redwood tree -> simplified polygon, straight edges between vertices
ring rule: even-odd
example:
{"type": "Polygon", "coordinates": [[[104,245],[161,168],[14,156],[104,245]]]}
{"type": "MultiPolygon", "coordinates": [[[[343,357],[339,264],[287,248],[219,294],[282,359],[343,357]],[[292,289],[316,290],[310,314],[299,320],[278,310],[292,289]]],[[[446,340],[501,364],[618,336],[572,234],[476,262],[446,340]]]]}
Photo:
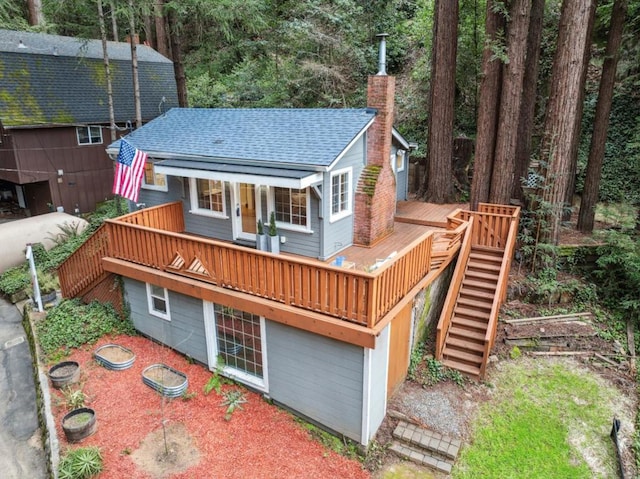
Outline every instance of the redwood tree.
{"type": "Polygon", "coordinates": [[[527,50],[521,103],[520,116],[518,123],[517,143],[516,148],[513,198],[519,199],[522,204],[525,200],[522,188],[522,178],[526,177],[530,162],[532,138],[534,127],[535,111],[537,92],[537,84],[539,68],[540,50],[543,26],[545,0],[532,0],[527,46],[527,50]]]}
{"type": "Polygon", "coordinates": [[[490,201],[499,204],[509,204],[514,187],[515,160],[518,126],[520,113],[527,47],[527,42],[531,9],[531,0],[513,0],[510,10],[510,19],[508,25],[508,46],[507,55],[508,61],[504,66],[498,127],[496,141],[494,162],[491,180],[490,201]]]}
{"type": "Polygon", "coordinates": [[[500,95],[501,75],[502,71],[501,62],[494,51],[500,34],[504,28],[504,16],[494,9],[494,0],[487,0],[486,10],[485,33],[486,37],[482,60],[482,76],[479,91],[479,106],[478,110],[476,144],[470,199],[472,210],[477,210],[478,203],[489,201],[490,180],[493,166],[493,159],[498,118],[500,95]]]}
{"type": "Polygon", "coordinates": [[[619,57],[625,18],[627,9],[627,0],[615,0],[614,2],[607,42],[603,67],[594,121],[594,128],[592,136],[584,186],[578,218],[577,228],[583,232],[592,232],[594,226],[595,208],[598,198],[599,187],[612,103],[617,65],[619,57]]]}
{"type": "Polygon", "coordinates": [[[542,197],[546,206],[545,227],[545,238],[552,244],[558,244],[562,214],[565,204],[565,196],[570,180],[572,161],[572,149],[578,133],[576,125],[580,109],[578,104],[581,99],[581,88],[583,77],[583,72],[586,67],[584,51],[589,41],[588,34],[590,18],[593,12],[593,0],[565,0],[562,6],[556,52],[554,57],[551,84],[544,129],[541,145],[541,159],[544,168],[545,182],[542,197]]]}
{"type": "Polygon", "coordinates": [[[425,180],[423,184],[424,200],[436,203],[445,203],[453,201],[454,197],[453,180],[453,135],[456,61],[458,20],[458,2],[450,0],[436,0],[435,7],[433,42],[432,71],[430,94],[430,111],[428,131],[428,161],[425,180]]]}

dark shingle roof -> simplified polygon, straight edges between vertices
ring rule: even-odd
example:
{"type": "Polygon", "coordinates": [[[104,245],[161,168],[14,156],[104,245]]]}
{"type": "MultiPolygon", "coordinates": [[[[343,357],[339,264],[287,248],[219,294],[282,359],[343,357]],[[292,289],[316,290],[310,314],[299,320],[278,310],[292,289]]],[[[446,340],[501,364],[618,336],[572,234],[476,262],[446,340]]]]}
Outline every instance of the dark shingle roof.
{"type": "MultiPolygon", "coordinates": [[[[27,32],[0,30],[0,119],[5,127],[68,124],[109,123],[107,93],[101,41],[89,40],[27,32]]],[[[147,46],[139,45],[137,49],[141,98],[142,118],[146,121],[158,115],[162,97],[166,100],[162,110],[177,106],[177,92],[172,62],[147,46]]],[[[130,45],[126,43],[108,42],[116,122],[123,122],[135,119],[130,51],[130,45]]]]}
{"type": "MultiPolygon", "coordinates": [[[[235,160],[249,162],[289,164],[312,168],[329,166],[356,137],[368,126],[375,116],[375,110],[369,109],[224,109],[174,108],[126,137],[134,146],[158,157],[165,158],[175,157],[182,158],[196,157],[200,159],[235,160]]],[[[111,150],[118,147],[117,142],[109,146],[111,150]]]]}

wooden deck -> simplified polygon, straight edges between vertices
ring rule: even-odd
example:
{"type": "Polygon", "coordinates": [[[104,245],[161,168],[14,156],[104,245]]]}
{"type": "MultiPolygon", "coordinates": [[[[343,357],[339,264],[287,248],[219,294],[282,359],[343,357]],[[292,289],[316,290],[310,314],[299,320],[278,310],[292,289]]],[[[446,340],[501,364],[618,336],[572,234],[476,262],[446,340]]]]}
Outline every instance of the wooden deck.
{"type": "Polygon", "coordinates": [[[436,204],[419,201],[402,201],[397,203],[395,216],[396,222],[402,222],[442,228],[446,228],[448,223],[447,217],[458,209],[465,210],[469,207],[469,203],[441,204],[436,204]]]}

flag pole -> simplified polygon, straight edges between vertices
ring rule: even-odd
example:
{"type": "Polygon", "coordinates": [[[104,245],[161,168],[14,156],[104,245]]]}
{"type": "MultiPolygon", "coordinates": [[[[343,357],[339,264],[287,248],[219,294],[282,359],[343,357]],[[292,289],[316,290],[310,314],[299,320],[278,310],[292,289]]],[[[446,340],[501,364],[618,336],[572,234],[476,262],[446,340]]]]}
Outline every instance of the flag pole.
{"type": "Polygon", "coordinates": [[[42,312],[44,308],[43,307],[38,280],[33,254],[32,247],[31,243],[28,243],[26,251],[26,258],[29,262],[29,264],[31,275],[31,279],[33,287],[33,291],[34,295],[33,300],[36,304],[38,312],[42,312]]]}

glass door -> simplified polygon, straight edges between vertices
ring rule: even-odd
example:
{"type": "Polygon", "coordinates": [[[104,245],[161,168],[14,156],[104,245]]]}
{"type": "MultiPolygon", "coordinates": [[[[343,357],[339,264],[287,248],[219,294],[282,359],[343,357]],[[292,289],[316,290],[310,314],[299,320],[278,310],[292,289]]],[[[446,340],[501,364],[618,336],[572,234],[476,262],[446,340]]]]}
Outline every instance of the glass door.
{"type": "Polygon", "coordinates": [[[246,183],[240,183],[236,185],[236,197],[237,201],[236,208],[236,227],[237,237],[242,239],[255,240],[257,228],[257,205],[258,203],[255,185],[246,183]]]}

